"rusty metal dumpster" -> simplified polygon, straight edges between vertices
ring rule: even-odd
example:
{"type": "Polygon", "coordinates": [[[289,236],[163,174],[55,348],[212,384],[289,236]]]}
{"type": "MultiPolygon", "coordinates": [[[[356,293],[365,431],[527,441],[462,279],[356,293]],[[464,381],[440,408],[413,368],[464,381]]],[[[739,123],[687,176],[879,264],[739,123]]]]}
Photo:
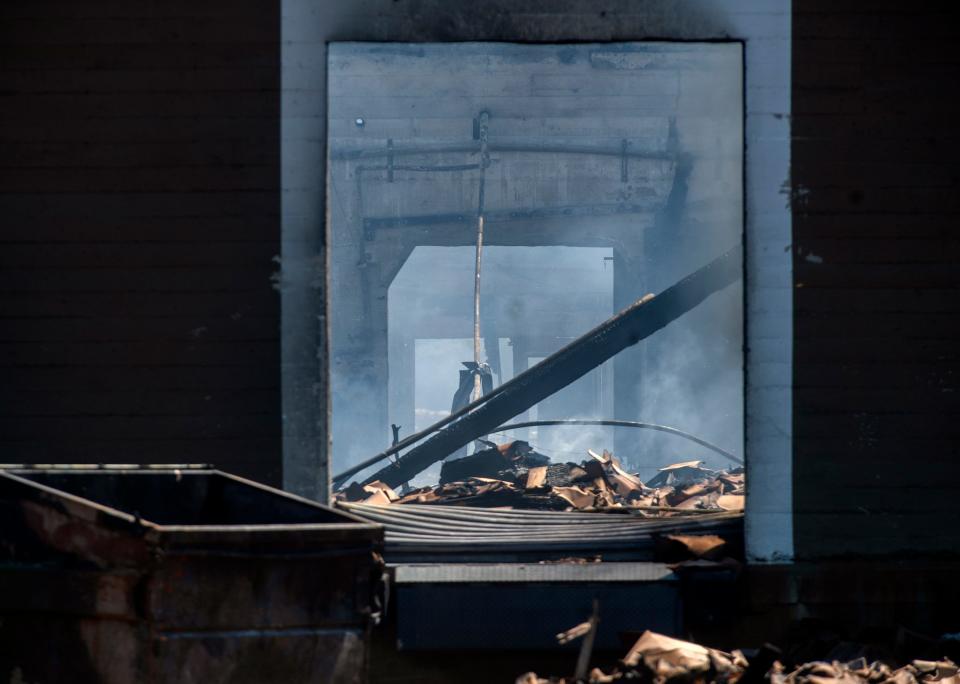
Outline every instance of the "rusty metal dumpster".
{"type": "Polygon", "coordinates": [[[0,469],[0,680],[44,684],[56,682],[202,682],[206,684],[225,682],[365,682],[369,633],[376,611],[378,584],[382,576],[378,550],[382,542],[382,528],[322,505],[212,469],[91,469],[49,468],[0,469]]]}

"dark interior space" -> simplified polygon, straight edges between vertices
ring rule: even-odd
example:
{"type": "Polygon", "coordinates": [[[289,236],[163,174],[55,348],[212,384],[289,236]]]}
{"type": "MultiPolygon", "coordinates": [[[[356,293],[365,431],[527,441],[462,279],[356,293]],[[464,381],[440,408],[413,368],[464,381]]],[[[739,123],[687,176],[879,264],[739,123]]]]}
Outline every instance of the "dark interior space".
{"type": "Polygon", "coordinates": [[[300,501],[280,498],[251,484],[218,473],[188,471],[169,472],[130,471],[117,473],[48,471],[44,472],[11,471],[16,475],[38,484],[71,494],[157,525],[246,525],[310,523],[327,523],[337,521],[337,516],[326,510],[314,507],[300,501]]]}

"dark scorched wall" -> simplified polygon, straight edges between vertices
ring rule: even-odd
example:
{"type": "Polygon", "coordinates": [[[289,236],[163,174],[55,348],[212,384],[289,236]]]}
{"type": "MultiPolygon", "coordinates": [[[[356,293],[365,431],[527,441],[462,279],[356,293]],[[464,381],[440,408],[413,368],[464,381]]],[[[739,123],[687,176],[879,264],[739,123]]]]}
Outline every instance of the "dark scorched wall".
{"type": "Polygon", "coordinates": [[[55,0],[48,2],[4,2],[0,8],[0,400],[0,462],[211,462],[230,471],[274,483],[280,479],[279,298],[270,281],[279,247],[279,3],[253,1],[78,2],[55,0]]]}
{"type": "Polygon", "coordinates": [[[960,545],[960,518],[956,490],[960,436],[958,362],[960,355],[960,253],[958,173],[960,101],[956,93],[960,62],[955,40],[956,26],[946,3],[873,3],[869,11],[822,0],[800,0],[794,3],[792,158],[795,267],[795,532],[798,557],[852,554],[915,556],[956,552],[960,545]]]}

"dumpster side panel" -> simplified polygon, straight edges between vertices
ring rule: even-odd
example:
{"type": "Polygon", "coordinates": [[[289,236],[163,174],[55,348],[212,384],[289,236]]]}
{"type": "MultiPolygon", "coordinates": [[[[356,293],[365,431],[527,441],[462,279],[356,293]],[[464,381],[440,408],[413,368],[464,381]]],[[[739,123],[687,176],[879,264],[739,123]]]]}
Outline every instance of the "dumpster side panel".
{"type": "Polygon", "coordinates": [[[139,618],[138,605],[144,575],[131,570],[70,569],[45,565],[18,565],[0,563],[0,615],[16,615],[32,611],[45,614],[89,618],[96,617],[132,621],[139,618]]]}
{"type": "Polygon", "coordinates": [[[142,576],[130,571],[71,570],[53,567],[0,566],[0,681],[10,681],[18,671],[22,681],[34,684],[57,684],[61,682],[114,684],[184,682],[222,682],[349,683],[366,681],[372,578],[379,568],[368,548],[366,555],[335,556],[323,561],[313,559],[169,557],[156,576],[142,576]]]}
{"type": "MultiPolygon", "coordinates": [[[[375,551],[382,547],[382,529],[261,487],[255,490],[259,499],[281,498],[278,504],[238,517],[263,519],[262,524],[234,523],[220,514],[229,510],[213,499],[203,504],[222,525],[156,525],[151,520],[0,470],[0,663],[0,682],[21,681],[33,684],[127,684],[283,682],[289,684],[364,682],[375,585],[383,570],[375,551]],[[291,508],[320,511],[306,523],[290,522],[291,508]]],[[[101,484],[111,477],[119,500],[124,485],[149,482],[98,471],[70,474],[75,489],[89,479],[101,484]]],[[[192,477],[222,478],[219,474],[192,473],[192,477]]]]}
{"type": "Polygon", "coordinates": [[[335,629],[331,630],[295,629],[291,630],[248,630],[217,632],[185,632],[158,636],[154,650],[157,672],[153,681],[185,684],[261,684],[268,682],[293,682],[305,684],[359,684],[366,681],[367,635],[363,630],[335,629]]]}
{"type": "Polygon", "coordinates": [[[148,631],[142,623],[117,620],[31,612],[18,614],[3,614],[0,626],[0,681],[9,682],[23,681],[32,684],[123,684],[152,681],[143,676],[148,654],[145,649],[149,642],[148,631]]]}
{"type": "Polygon", "coordinates": [[[126,515],[89,502],[36,486],[15,476],[0,471],[0,510],[6,519],[0,546],[0,557],[17,561],[48,560],[54,557],[69,558],[72,563],[85,564],[103,568],[110,566],[146,567],[154,560],[154,536],[146,526],[126,515]]]}
{"type": "Polygon", "coordinates": [[[147,617],[161,630],[226,629],[244,629],[345,626],[359,628],[365,625],[370,615],[373,556],[369,546],[364,553],[334,554],[317,558],[295,554],[238,558],[227,555],[169,555],[148,583],[146,609],[147,617]]]}

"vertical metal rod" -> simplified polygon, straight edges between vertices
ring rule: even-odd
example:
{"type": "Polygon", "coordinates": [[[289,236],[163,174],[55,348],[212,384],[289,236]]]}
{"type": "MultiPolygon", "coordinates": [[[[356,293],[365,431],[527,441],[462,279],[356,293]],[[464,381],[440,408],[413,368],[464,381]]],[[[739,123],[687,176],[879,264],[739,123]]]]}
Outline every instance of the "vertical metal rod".
{"type": "Polygon", "coordinates": [[[387,142],[388,153],[387,154],[387,167],[388,175],[387,179],[389,183],[393,183],[394,179],[394,166],[393,139],[389,138],[387,142]]]}
{"type": "Polygon", "coordinates": [[[626,183],[628,180],[628,140],[623,138],[621,145],[621,182],[626,183]]]}
{"type": "Polygon", "coordinates": [[[480,139],[481,149],[477,229],[477,235],[475,257],[474,308],[473,341],[474,361],[477,365],[477,371],[474,376],[474,387],[469,400],[474,402],[482,396],[482,389],[481,376],[479,369],[481,362],[481,333],[480,310],[481,274],[484,224],[485,172],[489,158],[487,133],[489,116],[487,112],[481,112],[479,118],[480,139]]]}
{"type": "Polygon", "coordinates": [[[583,639],[577,661],[575,673],[575,681],[586,681],[597,629],[599,621],[599,601],[594,597],[592,607],[592,613],[588,622],[589,628],[583,639]]]}
{"type": "MultiPolygon", "coordinates": [[[[474,307],[473,344],[474,360],[478,368],[481,362],[481,337],[480,314],[480,292],[484,218],[482,214],[478,217],[478,225],[475,260],[474,307]]],[[[474,376],[474,388],[469,401],[474,401],[481,396],[481,376],[478,371],[474,376]]]]}

